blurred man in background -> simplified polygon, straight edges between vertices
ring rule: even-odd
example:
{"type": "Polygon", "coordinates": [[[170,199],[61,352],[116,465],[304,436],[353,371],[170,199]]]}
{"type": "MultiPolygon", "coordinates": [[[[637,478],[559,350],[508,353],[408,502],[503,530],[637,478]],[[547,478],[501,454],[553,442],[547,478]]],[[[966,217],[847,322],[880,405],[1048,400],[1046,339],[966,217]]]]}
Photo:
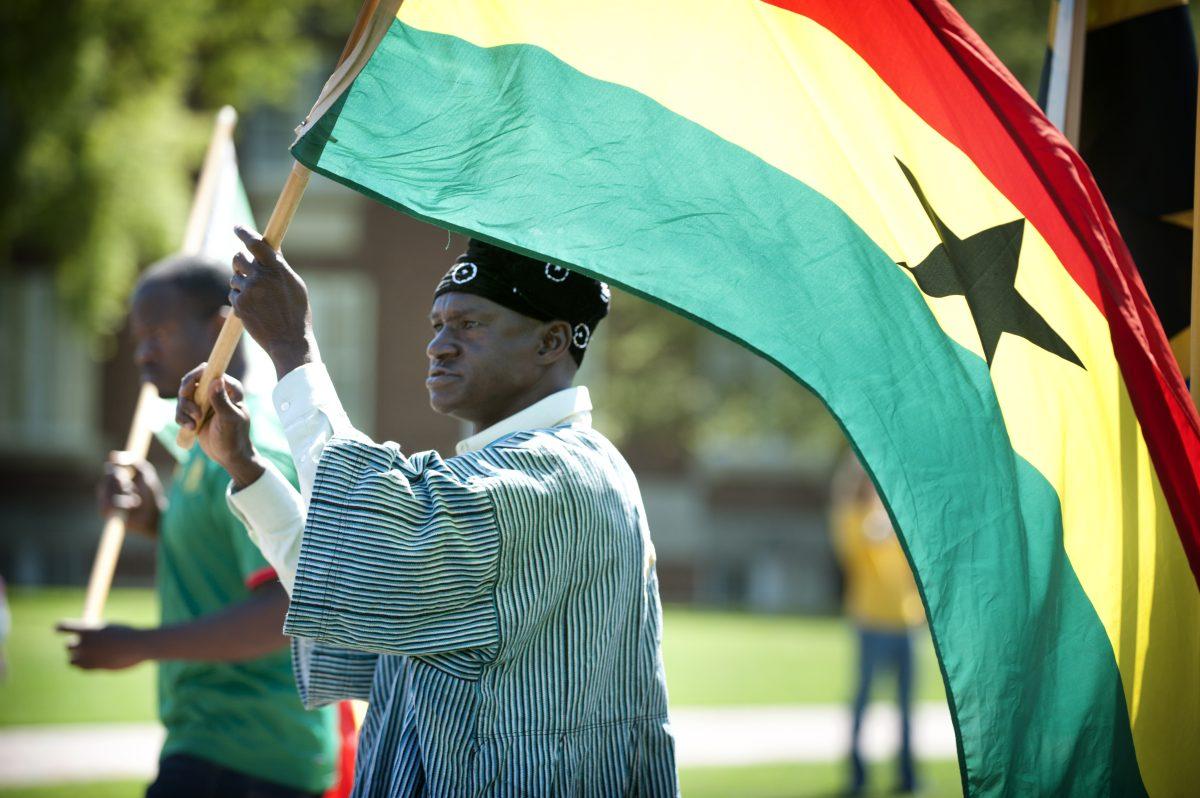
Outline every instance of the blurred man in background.
{"type": "Polygon", "coordinates": [[[880,669],[894,669],[897,675],[897,698],[900,720],[899,771],[896,792],[911,793],[917,788],[911,744],[911,695],[914,669],[913,632],[925,622],[924,608],[907,560],[885,508],[870,478],[852,454],[841,470],[834,488],[832,522],[835,547],[844,571],[846,611],[857,627],[859,648],[859,669],[853,712],[850,752],[852,773],[848,793],[861,795],[866,785],[866,772],[861,749],[861,726],[874,677],[880,669]]]}
{"type": "MultiPolygon", "coordinates": [[[[148,789],[147,798],[276,798],[318,795],[332,785],[337,743],[333,708],[310,712],[303,709],[294,684],[291,659],[282,628],[289,600],[277,577],[226,504],[229,476],[197,447],[187,451],[173,450],[173,429],[161,438],[179,461],[168,495],[149,462],[110,463],[99,491],[102,513],[125,510],[128,528],[157,541],[157,584],[163,626],[143,630],[112,624],[96,630],[65,623],[60,629],[77,635],[68,647],[71,664],[84,669],[123,669],[151,659],[159,662],[159,716],[167,731],[156,780],[148,789]]],[[[147,270],[134,291],[130,320],[141,378],[154,384],[162,398],[173,398],[186,371],[209,352],[228,313],[229,267],[198,257],[190,256],[164,259],[147,270]]],[[[274,413],[249,396],[256,448],[294,483],[296,472],[274,413]]],[[[239,355],[229,367],[237,375],[244,368],[239,355]]]]}

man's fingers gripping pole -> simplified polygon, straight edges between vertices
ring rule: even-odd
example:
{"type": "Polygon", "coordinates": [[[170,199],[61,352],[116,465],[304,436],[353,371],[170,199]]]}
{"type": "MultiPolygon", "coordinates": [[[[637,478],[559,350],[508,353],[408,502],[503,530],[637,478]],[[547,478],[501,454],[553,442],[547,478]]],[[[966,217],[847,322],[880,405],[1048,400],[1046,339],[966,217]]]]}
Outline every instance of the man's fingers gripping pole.
{"type": "MultiPolygon", "coordinates": [[[[200,428],[204,424],[210,414],[210,390],[214,378],[224,373],[235,351],[244,328],[242,323],[235,313],[231,313],[226,319],[200,380],[195,396],[195,400],[200,409],[200,428]]],[[[274,250],[278,250],[297,209],[311,174],[309,169],[295,162],[263,234],[264,242],[274,250]]],[[[177,437],[177,445],[188,450],[194,443],[199,429],[181,427],[177,437]]]]}
{"type": "Polygon", "coordinates": [[[187,449],[193,445],[200,427],[205,424],[210,414],[209,391],[214,379],[225,372],[235,351],[243,331],[243,324],[236,314],[231,313],[226,319],[199,381],[193,400],[197,408],[197,418],[192,419],[193,426],[181,426],[176,442],[181,447],[187,449]]]}
{"type": "Polygon", "coordinates": [[[207,366],[207,362],[203,362],[184,376],[180,383],[177,395],[175,421],[181,428],[194,429],[200,416],[200,409],[194,400],[200,378],[207,366]]]}
{"type": "Polygon", "coordinates": [[[226,419],[238,417],[238,410],[236,404],[240,399],[240,394],[230,383],[229,379],[222,374],[215,378],[210,390],[210,403],[215,413],[226,419]]]}

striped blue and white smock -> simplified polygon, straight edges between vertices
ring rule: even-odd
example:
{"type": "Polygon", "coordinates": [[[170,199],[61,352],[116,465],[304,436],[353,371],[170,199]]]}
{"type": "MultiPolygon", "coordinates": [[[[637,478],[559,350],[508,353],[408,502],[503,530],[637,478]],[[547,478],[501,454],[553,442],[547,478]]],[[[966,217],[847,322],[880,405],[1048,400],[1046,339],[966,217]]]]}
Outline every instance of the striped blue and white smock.
{"type": "Polygon", "coordinates": [[[510,434],[483,448],[445,460],[432,451],[407,457],[395,446],[337,437],[325,447],[317,469],[285,632],[297,638],[297,681],[308,707],[354,698],[370,701],[359,744],[354,795],[360,798],[415,796],[675,796],[678,786],[660,646],[661,614],[652,549],[636,479],[610,441],[584,423],[510,434]]]}

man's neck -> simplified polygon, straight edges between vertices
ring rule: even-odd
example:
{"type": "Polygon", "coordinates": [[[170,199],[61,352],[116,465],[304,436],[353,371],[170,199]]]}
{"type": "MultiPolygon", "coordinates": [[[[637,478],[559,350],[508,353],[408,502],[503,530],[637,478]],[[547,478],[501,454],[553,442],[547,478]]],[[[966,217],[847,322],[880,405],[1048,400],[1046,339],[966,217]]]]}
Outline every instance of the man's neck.
{"type": "Polygon", "coordinates": [[[455,452],[460,455],[483,448],[500,439],[521,431],[546,429],[564,424],[590,424],[592,406],[587,389],[583,386],[572,386],[551,394],[480,430],[459,441],[455,452]]]}
{"type": "Polygon", "coordinates": [[[554,381],[538,385],[535,389],[508,403],[504,407],[491,411],[484,417],[468,420],[471,425],[471,435],[476,434],[493,426],[554,394],[572,387],[571,381],[554,381]]]}

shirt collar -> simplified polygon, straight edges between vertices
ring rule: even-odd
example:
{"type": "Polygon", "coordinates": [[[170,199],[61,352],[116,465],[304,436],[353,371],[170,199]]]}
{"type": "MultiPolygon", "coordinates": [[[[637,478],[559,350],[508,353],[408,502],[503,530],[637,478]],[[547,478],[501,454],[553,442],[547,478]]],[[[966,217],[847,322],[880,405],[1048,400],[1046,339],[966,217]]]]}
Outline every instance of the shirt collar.
{"type": "Polygon", "coordinates": [[[565,389],[550,395],[507,418],[459,442],[456,448],[457,454],[463,454],[481,449],[501,438],[519,431],[548,428],[567,423],[582,423],[590,426],[592,405],[588,390],[584,385],[565,389]]]}

